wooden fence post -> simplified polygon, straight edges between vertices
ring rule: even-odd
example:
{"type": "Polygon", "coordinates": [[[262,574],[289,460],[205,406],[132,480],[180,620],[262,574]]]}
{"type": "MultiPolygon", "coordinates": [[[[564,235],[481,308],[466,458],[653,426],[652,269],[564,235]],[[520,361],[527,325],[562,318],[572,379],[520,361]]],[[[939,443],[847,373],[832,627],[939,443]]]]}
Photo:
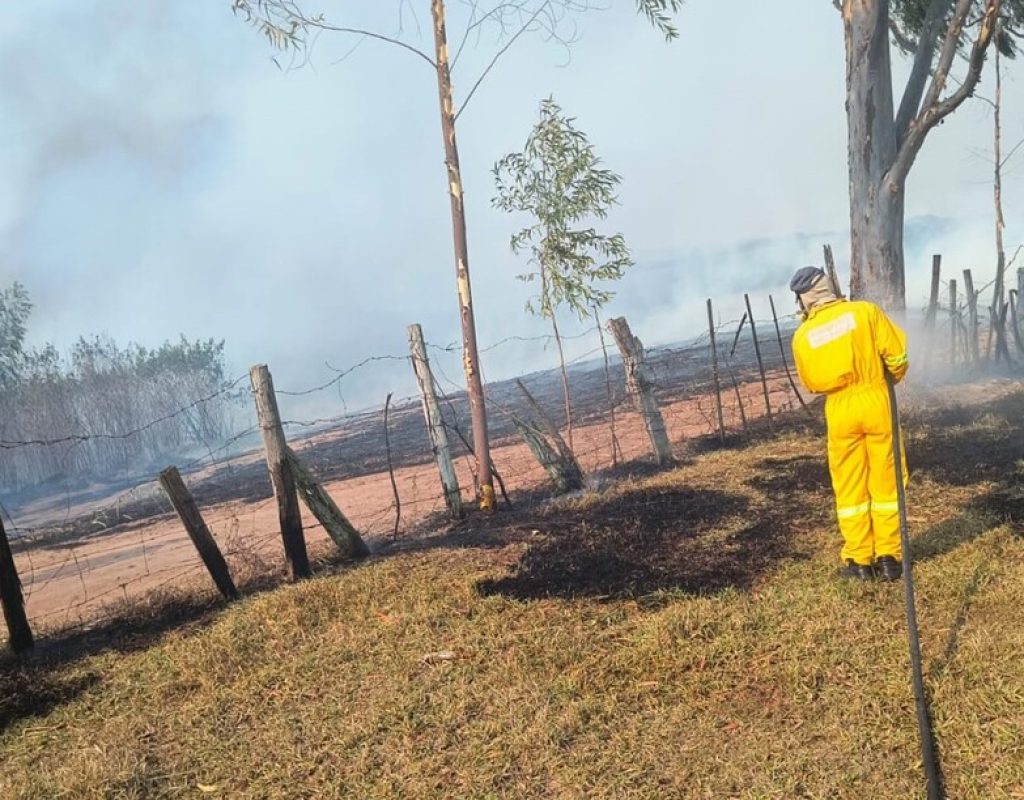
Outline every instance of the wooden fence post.
{"type": "Polygon", "coordinates": [[[239,594],[230,574],[228,566],[204,520],[191,494],[184,483],[176,467],[170,465],[159,474],[159,481],[185,528],[200,557],[205,565],[220,593],[227,599],[237,599],[239,594]]]}
{"type": "Polygon", "coordinates": [[[438,467],[449,513],[455,519],[461,518],[463,513],[461,493],[456,471],[452,460],[451,451],[426,351],[422,328],[419,324],[412,324],[407,328],[410,347],[411,359],[422,400],[423,413],[433,454],[438,467]]]}
{"type": "Polygon", "coordinates": [[[330,496],[289,447],[285,451],[285,456],[300,495],[309,510],[323,526],[327,533],[343,553],[353,559],[363,558],[370,555],[370,551],[357,530],[348,520],[330,496]]]}
{"type": "Polygon", "coordinates": [[[770,405],[770,396],[763,362],[756,330],[756,326],[750,303],[749,296],[744,294],[745,303],[750,322],[755,353],[762,384],[767,416],[769,431],[773,431],[773,422],[772,413],[770,405]]]}
{"type": "Polygon", "coordinates": [[[925,351],[923,361],[925,367],[930,366],[934,344],[933,332],[935,328],[938,310],[938,305],[940,289],[941,265],[941,254],[934,254],[932,261],[932,268],[929,301],[924,321],[925,339],[925,351]]]}
{"type": "Polygon", "coordinates": [[[287,447],[270,372],[266,365],[256,365],[251,368],[250,375],[269,470],[278,506],[280,525],[285,553],[294,579],[309,577],[311,573],[302,526],[301,513],[293,474],[287,464],[286,455],[287,447]]]}
{"type": "Polygon", "coordinates": [[[513,424],[524,438],[533,453],[552,479],[560,493],[579,490],[585,486],[582,470],[572,450],[566,443],[557,427],[521,381],[517,378],[516,383],[532,412],[533,420],[525,420],[513,415],[513,424]]]}
{"type": "Polygon", "coordinates": [[[1013,336],[1018,350],[1021,355],[1024,355],[1024,332],[1022,332],[1020,325],[1020,316],[1018,312],[1018,307],[1020,298],[1020,294],[1019,290],[1010,290],[1008,304],[1013,336]]]}
{"type": "Polygon", "coordinates": [[[949,280],[949,294],[951,334],[951,363],[956,363],[957,359],[957,334],[959,322],[957,292],[957,283],[955,279],[949,280]]]}
{"type": "Polygon", "coordinates": [[[1016,310],[1018,317],[1024,321],[1024,268],[1018,268],[1017,273],[1017,285],[1016,310]]]}
{"type": "Polygon", "coordinates": [[[707,309],[711,355],[712,359],[712,369],[715,392],[716,408],[720,440],[724,444],[726,436],[722,403],[720,379],[713,314],[712,299],[707,298],[707,309]]]}
{"type": "Polygon", "coordinates": [[[824,245],[823,247],[826,272],[833,291],[837,297],[844,297],[839,281],[836,269],[831,245],[824,245]]]}
{"type": "Polygon", "coordinates": [[[12,551],[3,524],[2,518],[0,518],[0,600],[9,634],[9,642],[14,654],[21,654],[33,648],[34,640],[25,610],[21,584],[17,572],[12,551]]]}
{"type": "Polygon", "coordinates": [[[937,316],[938,304],[940,288],[941,268],[941,262],[942,258],[941,254],[933,254],[929,302],[925,320],[927,326],[930,330],[934,329],[937,316]]]}
{"type": "Polygon", "coordinates": [[[968,345],[972,360],[977,363],[980,359],[980,352],[978,338],[979,330],[978,306],[977,308],[978,295],[974,288],[972,272],[966,268],[963,272],[964,282],[964,288],[968,305],[968,345]]]}
{"type": "Polygon", "coordinates": [[[635,404],[641,415],[652,444],[652,448],[658,464],[665,465],[674,461],[664,421],[654,394],[643,346],[639,338],[633,335],[624,317],[609,319],[607,325],[614,338],[622,356],[625,370],[627,389],[632,396],[635,404]]]}

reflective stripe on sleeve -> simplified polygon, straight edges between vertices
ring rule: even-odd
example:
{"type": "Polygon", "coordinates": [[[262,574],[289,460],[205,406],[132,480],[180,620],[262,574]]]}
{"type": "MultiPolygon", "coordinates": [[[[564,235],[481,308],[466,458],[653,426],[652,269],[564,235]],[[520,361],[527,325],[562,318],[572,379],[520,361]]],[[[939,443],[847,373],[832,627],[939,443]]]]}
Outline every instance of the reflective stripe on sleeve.
{"type": "Polygon", "coordinates": [[[898,356],[884,358],[888,367],[898,367],[908,362],[908,355],[905,353],[898,356]]]}

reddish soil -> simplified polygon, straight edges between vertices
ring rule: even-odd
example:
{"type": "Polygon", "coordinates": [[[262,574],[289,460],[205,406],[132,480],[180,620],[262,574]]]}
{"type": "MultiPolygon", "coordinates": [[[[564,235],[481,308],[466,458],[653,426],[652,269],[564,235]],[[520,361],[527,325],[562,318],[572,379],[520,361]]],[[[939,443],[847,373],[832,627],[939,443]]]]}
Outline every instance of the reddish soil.
{"type": "MultiPolygon", "coordinates": [[[[139,597],[159,587],[209,580],[185,532],[156,489],[134,491],[131,504],[109,512],[118,523],[106,528],[101,517],[80,516],[96,504],[96,491],[82,493],[82,497],[67,496],[25,509],[22,520],[58,507],[78,525],[71,537],[19,547],[15,558],[25,587],[29,616],[40,629],[60,628],[101,617],[107,606],[139,597]]],[[[260,454],[249,453],[188,475],[208,524],[238,581],[285,572],[276,509],[260,454]]],[[[363,459],[341,464],[352,441],[352,429],[322,432],[296,443],[297,450],[314,469],[334,499],[376,550],[390,545],[395,525],[395,504],[389,475],[384,464],[382,436],[377,436],[378,462],[370,473],[363,459]]],[[[400,425],[419,426],[420,447],[407,447],[402,439],[396,450],[395,478],[401,500],[400,540],[445,525],[444,504],[436,468],[430,458],[418,408],[401,410],[400,425]]],[[[548,479],[525,445],[506,434],[493,449],[493,460],[515,502],[528,502],[545,494],[548,479]]],[[[713,399],[704,393],[663,403],[662,409],[673,445],[681,455],[688,442],[715,432],[713,399]]],[[[584,471],[597,480],[612,465],[610,424],[594,412],[574,429],[575,449],[584,471]]],[[[646,461],[651,448],[638,413],[621,404],[616,411],[616,433],[623,463],[646,461]]],[[[772,409],[778,412],[797,407],[784,373],[770,376],[772,409]]],[[[763,416],[764,404],[760,381],[746,381],[739,386],[749,421],[763,416]]],[[[317,522],[303,510],[309,549],[314,556],[329,554],[333,546],[317,522]]],[[[471,460],[463,451],[456,464],[466,503],[472,502],[471,460]]],[[[742,430],[734,392],[730,390],[723,400],[726,428],[733,433],[742,430]]]]}

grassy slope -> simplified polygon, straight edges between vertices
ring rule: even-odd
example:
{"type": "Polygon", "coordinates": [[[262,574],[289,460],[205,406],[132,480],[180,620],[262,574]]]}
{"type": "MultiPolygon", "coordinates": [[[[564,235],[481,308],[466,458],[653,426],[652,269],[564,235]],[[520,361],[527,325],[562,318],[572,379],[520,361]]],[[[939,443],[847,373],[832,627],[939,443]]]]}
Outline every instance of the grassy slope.
{"type": "MultiPolygon", "coordinates": [[[[923,795],[900,587],[841,583],[834,578],[837,545],[819,439],[799,430],[743,450],[709,453],[670,473],[629,481],[606,492],[471,538],[488,544],[471,548],[459,537],[428,540],[424,547],[243,601],[205,625],[170,633],[155,644],[132,652],[107,651],[61,666],[41,664],[0,674],[7,697],[0,696],[0,797],[296,797],[909,798],[923,795]],[[17,701],[18,686],[56,700],[29,716],[17,701]]],[[[1024,624],[1024,541],[1019,537],[1024,516],[1024,395],[1015,395],[981,410],[919,415],[907,443],[915,470],[911,517],[920,557],[916,572],[926,671],[951,798],[1024,798],[1024,624]]]]}

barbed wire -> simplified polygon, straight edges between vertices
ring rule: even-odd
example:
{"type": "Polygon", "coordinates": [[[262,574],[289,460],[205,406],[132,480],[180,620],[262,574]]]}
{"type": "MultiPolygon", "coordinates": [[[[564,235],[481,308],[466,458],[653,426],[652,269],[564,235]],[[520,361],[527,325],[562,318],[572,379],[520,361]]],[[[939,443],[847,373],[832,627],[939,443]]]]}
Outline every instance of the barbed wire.
{"type": "MultiPolygon", "coordinates": [[[[30,541],[34,535],[55,527],[18,528],[9,510],[0,506],[17,538],[16,558],[28,567],[23,576],[30,604],[57,591],[71,601],[31,617],[35,623],[99,613],[103,603],[119,592],[127,599],[181,584],[189,575],[202,575],[204,568],[183,528],[165,522],[174,515],[153,474],[74,516],[70,494],[56,541],[30,541]],[[137,563],[139,574],[123,575],[137,563]]],[[[662,411],[673,442],[717,432],[709,386],[710,331],[682,343],[647,347],[647,356],[663,401],[662,411]]],[[[373,441],[383,441],[383,427],[373,424],[380,405],[359,412],[283,421],[288,428],[330,427],[364,437],[357,451],[373,472],[349,472],[333,479],[331,490],[359,480],[352,521],[367,536],[389,536],[396,502],[387,496],[390,476],[372,463],[373,441]]],[[[278,575],[283,569],[282,552],[270,550],[281,542],[276,515],[265,513],[274,496],[253,502],[242,492],[228,492],[202,509],[208,525],[231,563],[260,560],[255,569],[278,575]]],[[[576,457],[595,473],[618,463],[644,457],[651,450],[636,416],[625,418],[620,456],[606,440],[610,412],[627,397],[623,393],[610,405],[602,383],[599,392],[578,408],[576,457]]],[[[402,529],[407,535],[445,509],[445,496],[424,468],[432,456],[424,436],[422,445],[404,437],[399,443],[401,455],[394,470],[404,512],[402,529]]],[[[537,497],[535,490],[547,486],[549,478],[521,441],[510,434],[495,440],[492,457],[514,496],[537,497]]],[[[456,396],[465,410],[465,388],[445,374],[441,359],[431,363],[431,377],[442,400],[442,425],[459,438],[467,454],[458,467],[461,478],[474,475],[471,442],[462,430],[456,396]]],[[[721,400],[727,427],[735,431],[745,403],[751,420],[764,415],[759,381],[736,374],[735,398],[725,386],[721,400]]],[[[184,473],[197,474],[224,461],[230,470],[238,461],[237,444],[260,430],[259,423],[248,426],[180,466],[184,473]]],[[[795,402],[775,362],[768,357],[771,408],[779,412],[795,402]]],[[[287,396],[309,395],[337,384],[346,376],[373,362],[408,360],[409,356],[373,356],[337,373],[331,380],[300,391],[278,391],[287,396]]],[[[516,412],[504,381],[487,385],[487,401],[501,417],[516,412]]],[[[481,350],[486,353],[514,343],[552,341],[554,336],[508,336],[481,350]]],[[[598,359],[603,349],[594,346],[566,360],[567,367],[598,359]]],[[[303,528],[322,544],[329,541],[322,523],[305,519],[303,528]]],[[[737,333],[742,319],[714,323],[715,335],[737,333]]],[[[530,381],[547,380],[560,369],[556,366],[531,374],[530,381]]],[[[596,326],[563,339],[579,340],[601,332],[596,326]]],[[[399,401],[406,412],[412,411],[419,398],[411,395],[399,401]]],[[[748,345],[737,351],[737,367],[751,358],[748,345]]],[[[172,416],[167,415],[139,428],[139,433],[172,416]]],[[[428,344],[434,350],[450,354],[455,348],[428,344]]],[[[63,437],[52,442],[73,445],[77,437],[63,437]]],[[[201,487],[221,471],[196,479],[201,487]]],[[[472,494],[471,483],[461,482],[463,495],[472,494]]],[[[936,325],[949,327],[959,322],[939,319],[936,325]]],[[[181,414],[216,394],[180,409],[181,414]]],[[[774,319],[757,320],[758,325],[773,326],[774,319]]]]}

